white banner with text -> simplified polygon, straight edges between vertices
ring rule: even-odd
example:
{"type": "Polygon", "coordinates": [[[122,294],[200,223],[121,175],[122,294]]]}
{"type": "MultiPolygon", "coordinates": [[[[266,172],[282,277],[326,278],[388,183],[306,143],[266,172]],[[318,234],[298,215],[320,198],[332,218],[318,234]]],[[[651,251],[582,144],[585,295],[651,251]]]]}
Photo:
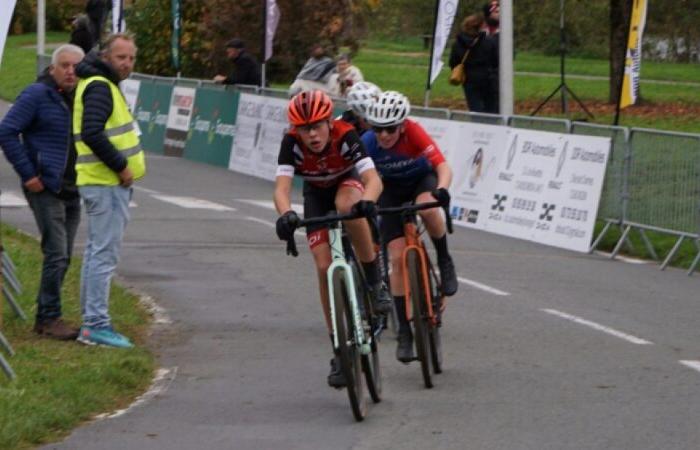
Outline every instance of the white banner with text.
{"type": "Polygon", "coordinates": [[[274,181],[277,167],[277,160],[282,139],[288,128],[287,114],[288,100],[275,98],[265,97],[242,93],[239,100],[236,121],[236,129],[231,151],[229,166],[230,170],[274,181]]]}
{"type": "Polygon", "coordinates": [[[441,147],[454,172],[451,212],[456,224],[572,250],[587,252],[591,242],[611,144],[609,138],[562,134],[471,123],[464,123],[416,117],[441,147]]]}

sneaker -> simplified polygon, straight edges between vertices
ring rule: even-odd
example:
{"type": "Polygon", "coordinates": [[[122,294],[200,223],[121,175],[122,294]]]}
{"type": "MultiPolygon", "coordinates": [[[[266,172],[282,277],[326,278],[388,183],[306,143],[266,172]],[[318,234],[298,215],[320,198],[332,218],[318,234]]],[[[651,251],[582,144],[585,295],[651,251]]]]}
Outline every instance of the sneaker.
{"type": "Polygon", "coordinates": [[[388,288],[384,282],[379,282],[370,288],[370,294],[373,304],[374,312],[378,314],[387,314],[392,310],[393,306],[393,298],[389,292],[388,288]]]}
{"type": "Polygon", "coordinates": [[[60,340],[75,340],[79,334],[79,329],[77,328],[68,326],[60,317],[39,322],[38,320],[34,326],[34,331],[38,334],[45,337],[60,340]]]}
{"type": "Polygon", "coordinates": [[[120,348],[131,348],[133,345],[128,338],[116,332],[110,327],[98,328],[82,326],[77,341],[87,345],[99,345],[120,348]]]}
{"type": "Polygon", "coordinates": [[[347,382],[341,368],[340,360],[338,356],[336,356],[330,360],[331,369],[327,379],[329,386],[339,389],[346,386],[347,382]]]}
{"type": "Polygon", "coordinates": [[[413,348],[413,338],[410,329],[406,331],[400,331],[397,337],[398,342],[396,352],[396,358],[401,362],[407,364],[415,359],[413,348]]]}
{"type": "Polygon", "coordinates": [[[454,265],[452,257],[448,256],[438,261],[438,265],[440,271],[442,291],[445,296],[452,296],[457,292],[458,284],[454,265]]]}

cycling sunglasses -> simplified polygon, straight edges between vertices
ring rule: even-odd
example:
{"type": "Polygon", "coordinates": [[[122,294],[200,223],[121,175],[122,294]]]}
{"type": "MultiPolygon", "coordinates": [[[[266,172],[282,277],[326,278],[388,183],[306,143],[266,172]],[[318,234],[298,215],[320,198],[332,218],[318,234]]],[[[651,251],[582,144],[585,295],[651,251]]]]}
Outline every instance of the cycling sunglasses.
{"type": "Polygon", "coordinates": [[[392,134],[395,133],[399,126],[400,125],[392,125],[394,126],[390,126],[382,127],[374,126],[372,127],[373,131],[377,134],[384,132],[388,134],[392,134]]]}

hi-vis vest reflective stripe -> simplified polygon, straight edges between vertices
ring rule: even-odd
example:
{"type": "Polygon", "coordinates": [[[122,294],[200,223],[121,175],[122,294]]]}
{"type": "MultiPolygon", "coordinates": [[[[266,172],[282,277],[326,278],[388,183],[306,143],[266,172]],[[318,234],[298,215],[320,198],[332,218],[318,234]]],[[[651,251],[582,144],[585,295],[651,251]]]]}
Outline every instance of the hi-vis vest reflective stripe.
{"type": "Polygon", "coordinates": [[[113,110],[106,123],[104,133],[115,148],[128,159],[128,167],[136,180],[145,174],[145,159],[134,124],[134,120],[129,110],[126,102],[119,88],[107,78],[100,76],[94,76],[89,78],[80,80],[76,89],[73,116],[73,135],[77,152],[76,169],[78,186],[91,185],[119,185],[120,181],[118,175],[105,165],[82,140],[81,131],[84,110],[83,97],[84,91],[91,82],[100,81],[107,83],[110,88],[113,105],[113,110]]]}

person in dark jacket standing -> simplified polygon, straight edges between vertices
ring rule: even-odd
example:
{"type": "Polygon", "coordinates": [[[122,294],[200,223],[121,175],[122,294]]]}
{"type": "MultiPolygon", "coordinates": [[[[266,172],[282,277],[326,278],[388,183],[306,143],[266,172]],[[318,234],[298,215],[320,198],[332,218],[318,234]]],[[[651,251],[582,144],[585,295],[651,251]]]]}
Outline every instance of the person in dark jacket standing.
{"type": "Polygon", "coordinates": [[[239,84],[261,86],[261,70],[260,65],[251,54],[246,51],[244,42],[240,39],[234,38],[227,43],[226,50],[227,58],[233,62],[235,68],[231,75],[227,76],[223,75],[216,75],[213,80],[218,83],[228,84],[232,85],[239,84]]]}
{"type": "Polygon", "coordinates": [[[118,262],[122,239],[130,217],[128,206],[133,192],[132,183],[145,175],[146,170],[144,153],[140,145],[138,129],[118,84],[129,76],[133,70],[136,56],[136,48],[132,37],[126,34],[113,34],[106,39],[101,52],[91,52],[76,68],[80,79],[76,88],[73,116],[73,134],[76,144],[76,160],[77,184],[84,203],[88,220],[88,234],[81,273],[81,302],[83,321],[78,341],[85,344],[127,348],[133,346],[130,340],[113,329],[109,312],[110,283],[118,262]]]}
{"type": "Polygon", "coordinates": [[[76,152],[71,136],[71,118],[72,94],[77,83],[75,67],[85,55],[82,49],[74,45],[68,44],[59,47],[53,52],[51,64],[46,72],[20,94],[15,103],[0,124],[0,143],[8,160],[21,179],[23,189],[40,232],[43,260],[34,331],[43,336],[62,340],[75,339],[79,329],[68,326],[62,319],[61,302],[61,289],[65,275],[70,263],[74,240],[80,219],[80,200],[77,187],[75,170],[76,152]]]}
{"type": "Polygon", "coordinates": [[[449,63],[450,69],[461,63],[466,51],[470,51],[465,62],[466,81],[463,87],[468,108],[473,112],[498,113],[498,94],[493,82],[494,72],[497,79],[498,67],[498,51],[496,41],[481,30],[484,20],[482,15],[471,15],[462,20],[461,31],[457,36],[456,40],[452,47],[449,63]]]}
{"type": "Polygon", "coordinates": [[[70,43],[81,47],[86,54],[91,50],[99,45],[101,30],[107,15],[108,11],[106,0],[89,0],[86,5],[85,14],[81,14],[74,18],[72,25],[72,29],[70,37],[70,43]]]}

